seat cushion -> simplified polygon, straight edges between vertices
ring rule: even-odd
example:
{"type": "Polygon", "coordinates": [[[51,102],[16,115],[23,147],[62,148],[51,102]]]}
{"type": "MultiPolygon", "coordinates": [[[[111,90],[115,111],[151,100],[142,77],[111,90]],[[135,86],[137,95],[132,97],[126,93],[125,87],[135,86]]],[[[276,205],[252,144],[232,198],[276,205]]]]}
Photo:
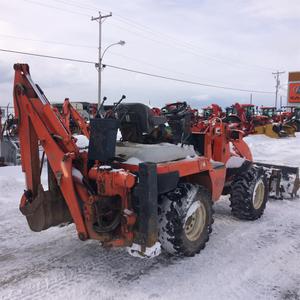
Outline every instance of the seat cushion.
{"type": "Polygon", "coordinates": [[[142,162],[148,162],[159,163],[178,160],[190,157],[196,156],[196,154],[193,146],[189,145],[176,145],[168,143],[152,144],[142,144],[127,142],[118,142],[116,149],[116,156],[126,160],[125,164],[126,163],[135,164],[142,162]]]}

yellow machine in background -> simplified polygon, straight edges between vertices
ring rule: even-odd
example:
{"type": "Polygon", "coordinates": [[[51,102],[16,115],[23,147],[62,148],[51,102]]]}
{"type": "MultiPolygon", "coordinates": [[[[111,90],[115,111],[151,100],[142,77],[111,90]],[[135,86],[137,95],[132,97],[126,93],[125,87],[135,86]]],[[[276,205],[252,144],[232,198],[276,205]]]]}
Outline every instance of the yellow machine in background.
{"type": "Polygon", "coordinates": [[[271,123],[269,124],[257,126],[254,129],[254,134],[263,134],[267,136],[272,138],[291,137],[295,137],[295,128],[289,125],[284,124],[280,123],[271,123]]]}

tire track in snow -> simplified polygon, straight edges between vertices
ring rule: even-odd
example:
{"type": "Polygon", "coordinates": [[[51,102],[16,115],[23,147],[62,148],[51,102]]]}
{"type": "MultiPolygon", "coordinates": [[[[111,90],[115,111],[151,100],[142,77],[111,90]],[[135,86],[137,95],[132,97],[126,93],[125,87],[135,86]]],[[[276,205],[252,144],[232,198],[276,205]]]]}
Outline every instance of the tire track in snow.
{"type": "Polygon", "coordinates": [[[106,251],[102,249],[94,243],[89,243],[72,250],[62,256],[52,258],[50,262],[36,265],[29,270],[20,273],[16,278],[12,278],[3,285],[8,284],[13,285],[13,292],[7,295],[3,299],[19,299],[21,296],[25,299],[33,299],[56,294],[58,292],[74,285],[74,281],[81,283],[88,280],[94,280],[94,278],[105,277],[109,278],[108,282],[114,281],[121,285],[125,285],[129,282],[135,281],[141,276],[148,273],[159,265],[168,265],[169,261],[163,256],[151,261],[143,260],[137,260],[129,256],[126,252],[121,250],[111,251],[106,251]],[[30,279],[32,283],[29,290],[27,281],[30,279]],[[47,278],[43,278],[43,272],[47,272],[47,278]]]}
{"type": "MultiPolygon", "coordinates": [[[[295,235],[300,236],[299,224],[292,220],[287,225],[285,216],[278,216],[273,206],[280,206],[281,202],[270,202],[270,213],[257,222],[245,222],[234,219],[229,213],[230,209],[225,207],[228,203],[224,202],[216,204],[216,210],[214,230],[207,248],[198,256],[192,259],[178,259],[169,264],[167,256],[150,261],[138,260],[129,256],[123,250],[106,251],[94,242],[84,243],[82,249],[76,245],[81,242],[75,240],[75,235],[65,239],[66,230],[57,238],[62,241],[57,245],[57,241],[45,241],[26,248],[29,252],[29,257],[35,254],[34,247],[44,248],[45,253],[39,251],[37,256],[41,261],[45,260],[49,262],[36,265],[26,273],[20,275],[12,284],[13,292],[7,295],[7,299],[17,299],[21,296],[25,299],[32,299],[64,294],[64,290],[76,289],[76,285],[86,285],[93,287],[100,283],[94,278],[101,278],[102,288],[95,288],[98,293],[104,290],[109,292],[114,287],[134,286],[138,282],[144,283],[157,272],[161,278],[166,270],[171,273],[175,268],[175,273],[182,269],[199,277],[199,281],[208,286],[209,282],[204,280],[203,270],[209,273],[211,279],[213,271],[216,282],[224,282],[224,278],[228,277],[228,266],[231,266],[233,274],[229,274],[234,281],[239,276],[239,284],[231,284],[226,290],[223,296],[237,299],[252,294],[259,298],[259,293],[267,287],[252,278],[254,270],[245,273],[244,266],[235,261],[235,255],[239,259],[244,258],[250,265],[252,260],[257,264],[263,266],[266,258],[269,263],[274,263],[279,256],[288,257],[299,248],[299,243],[295,242],[295,235]],[[64,249],[71,251],[62,255],[54,256],[56,246],[64,247],[57,252],[64,252],[64,249]],[[285,236],[289,242],[280,247],[278,237],[285,236]],[[261,259],[257,260],[254,255],[256,251],[260,251],[261,259]],[[230,255],[231,248],[235,248],[238,244],[240,246],[230,255]],[[248,250],[254,252],[251,256],[246,255],[248,250]],[[279,251],[274,254],[273,247],[279,251]],[[253,291],[258,288],[257,296],[253,291]],[[226,258],[222,254],[222,249],[226,254],[226,258]],[[246,240],[247,236],[254,240],[246,240]],[[273,252],[273,258],[268,254],[273,252]],[[32,282],[29,286],[28,281],[32,282]]],[[[269,285],[270,293],[274,296],[273,285],[269,285]]],[[[114,291],[107,296],[116,295],[114,291]]],[[[124,291],[120,290],[121,298],[124,291]]]]}
{"type": "MultiPolygon", "coordinates": [[[[300,201],[271,201],[267,206],[265,215],[260,220],[253,222],[239,221],[231,216],[228,200],[225,199],[215,205],[215,222],[210,240],[203,252],[193,258],[172,259],[162,256],[150,261],[139,260],[129,256],[123,250],[105,251],[94,242],[81,243],[77,240],[74,228],[48,230],[39,234],[30,232],[18,210],[19,196],[24,186],[17,181],[12,194],[7,189],[10,199],[0,197],[0,208],[6,208],[0,219],[0,239],[3,238],[4,243],[0,242],[0,260],[2,254],[11,256],[3,256],[5,261],[1,261],[0,281],[14,275],[18,276],[18,280],[13,280],[4,287],[0,285],[0,299],[76,299],[81,298],[100,299],[183,299],[195,297],[205,299],[299,299],[300,257],[300,217],[300,201]],[[12,230],[10,222],[14,222],[12,230]]],[[[264,144],[264,153],[269,152],[264,144]]],[[[294,141],[289,138],[288,143],[294,141]]]]}

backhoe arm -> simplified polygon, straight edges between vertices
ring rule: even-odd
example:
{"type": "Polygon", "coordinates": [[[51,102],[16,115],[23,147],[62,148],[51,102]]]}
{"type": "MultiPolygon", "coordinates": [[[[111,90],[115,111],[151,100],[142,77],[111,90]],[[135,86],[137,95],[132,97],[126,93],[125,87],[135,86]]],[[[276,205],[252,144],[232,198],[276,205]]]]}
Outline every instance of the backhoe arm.
{"type": "Polygon", "coordinates": [[[73,107],[68,98],[67,97],[64,101],[63,108],[63,116],[65,124],[68,130],[71,132],[70,125],[70,117],[75,122],[76,126],[80,129],[81,133],[87,137],[88,138],[90,138],[90,132],[89,127],[85,120],[74,107],[73,107]]]}
{"type": "MultiPolygon", "coordinates": [[[[41,180],[40,176],[42,167],[39,156],[39,145],[43,148],[54,176],[76,226],[78,232],[82,239],[87,239],[87,233],[78,201],[78,197],[74,186],[72,174],[73,166],[73,161],[78,158],[79,152],[74,140],[45,96],[40,88],[31,80],[28,64],[15,64],[14,97],[14,101],[15,115],[18,121],[22,167],[22,169],[25,173],[27,189],[21,199],[20,210],[26,215],[29,225],[33,230],[38,231],[45,229],[53,225],[50,221],[37,225],[36,219],[30,223],[35,213],[41,210],[41,205],[51,205],[42,201],[45,197],[41,188],[41,180]]],[[[43,217],[44,219],[48,217],[44,206],[43,217]]]]}

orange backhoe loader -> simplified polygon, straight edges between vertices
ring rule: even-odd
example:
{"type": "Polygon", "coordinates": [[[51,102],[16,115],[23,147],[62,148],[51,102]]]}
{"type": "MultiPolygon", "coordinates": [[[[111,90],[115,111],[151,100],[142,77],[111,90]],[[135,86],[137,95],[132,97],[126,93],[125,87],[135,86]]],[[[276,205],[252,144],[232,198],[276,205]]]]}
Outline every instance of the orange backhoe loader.
{"type": "Polygon", "coordinates": [[[129,254],[150,257],[160,254],[160,248],[174,255],[193,256],[204,248],[212,229],[213,217],[212,205],[223,194],[230,194],[232,214],[240,219],[255,220],[263,214],[268,198],[269,188],[273,188],[272,181],[265,168],[253,164],[250,150],[239,132],[217,119],[212,119],[205,133],[199,132],[191,133],[187,145],[162,142],[163,133],[156,144],[157,129],[163,131],[166,118],[153,114],[148,106],[138,103],[119,103],[108,116],[91,119],[89,126],[90,133],[88,150],[80,148],[59,113],[53,108],[40,87],[33,82],[27,64],[15,64],[14,97],[15,115],[18,126],[22,161],[22,168],[26,178],[26,189],[21,199],[20,210],[25,215],[30,228],[34,231],[40,231],[62,224],[74,223],[79,237],[82,241],[93,239],[100,241],[104,247],[127,247],[129,254]],[[41,180],[44,158],[39,156],[39,146],[43,149],[47,158],[48,174],[48,190],[44,190],[41,180]],[[116,138],[118,127],[122,134],[122,140],[117,143],[116,138]]]}

